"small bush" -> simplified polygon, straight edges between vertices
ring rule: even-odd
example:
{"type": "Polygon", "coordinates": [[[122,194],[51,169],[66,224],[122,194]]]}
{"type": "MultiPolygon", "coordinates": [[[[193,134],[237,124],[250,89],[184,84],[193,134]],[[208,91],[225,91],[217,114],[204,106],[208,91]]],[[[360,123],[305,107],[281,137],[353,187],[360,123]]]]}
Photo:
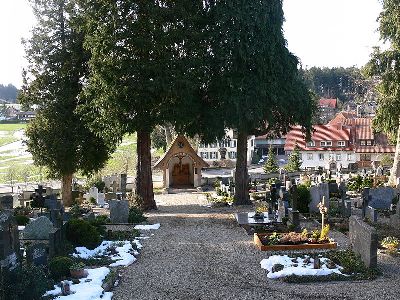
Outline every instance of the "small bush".
{"type": "Polygon", "coordinates": [[[59,257],[55,257],[50,260],[48,265],[51,277],[55,280],[57,281],[61,280],[65,277],[68,277],[70,274],[70,268],[74,263],[73,259],[69,258],[71,257],[66,257],[60,256],[59,257]]]}
{"type": "Polygon", "coordinates": [[[106,231],[105,224],[110,223],[110,219],[105,215],[99,215],[93,220],[89,220],[89,223],[96,228],[100,235],[104,236],[106,233],[106,231]]]}
{"type": "Polygon", "coordinates": [[[129,223],[135,224],[143,222],[147,220],[147,217],[143,216],[143,214],[141,210],[136,207],[132,206],[129,211],[129,215],[128,220],[129,223]]]}
{"type": "Polygon", "coordinates": [[[307,213],[309,212],[309,208],[308,206],[311,201],[311,195],[309,190],[307,186],[301,184],[297,186],[298,200],[298,204],[297,202],[299,212],[302,213],[307,213]]]}
{"type": "Polygon", "coordinates": [[[16,216],[15,217],[16,221],[19,226],[26,226],[30,221],[30,220],[27,216],[23,215],[18,215],[16,216]]]}
{"type": "Polygon", "coordinates": [[[96,199],[94,197],[90,197],[89,202],[94,205],[98,204],[97,203],[96,199]]]}
{"type": "Polygon", "coordinates": [[[89,249],[94,249],[99,245],[101,241],[100,234],[97,230],[95,226],[91,225],[88,221],[79,219],[72,219],[67,223],[66,232],[66,236],[69,241],[75,246],[83,246],[89,249]]]}
{"type": "Polygon", "coordinates": [[[35,300],[42,299],[42,295],[48,290],[52,288],[52,281],[48,277],[48,275],[44,268],[33,265],[18,267],[11,271],[4,268],[0,270],[0,278],[2,279],[0,287],[0,295],[5,297],[3,299],[16,300],[24,299],[35,300]]]}

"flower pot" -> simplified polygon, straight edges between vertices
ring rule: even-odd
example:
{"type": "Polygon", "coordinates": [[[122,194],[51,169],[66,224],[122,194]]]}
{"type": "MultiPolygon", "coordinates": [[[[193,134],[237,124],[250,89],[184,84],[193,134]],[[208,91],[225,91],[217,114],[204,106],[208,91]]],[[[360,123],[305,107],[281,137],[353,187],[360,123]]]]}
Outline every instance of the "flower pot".
{"type": "Polygon", "coordinates": [[[76,278],[78,279],[83,278],[88,276],[88,274],[87,270],[83,269],[71,269],[70,272],[72,278],[76,278]]]}

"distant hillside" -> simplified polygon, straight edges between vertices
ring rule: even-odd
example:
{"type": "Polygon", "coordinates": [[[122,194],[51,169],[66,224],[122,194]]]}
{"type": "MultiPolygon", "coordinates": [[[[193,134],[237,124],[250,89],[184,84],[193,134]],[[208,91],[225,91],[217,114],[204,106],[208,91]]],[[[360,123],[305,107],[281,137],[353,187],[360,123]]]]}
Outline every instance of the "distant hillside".
{"type": "Polygon", "coordinates": [[[18,93],[18,89],[13,85],[12,84],[4,85],[0,84],[0,99],[8,101],[12,103],[15,103],[17,98],[18,93]]]}

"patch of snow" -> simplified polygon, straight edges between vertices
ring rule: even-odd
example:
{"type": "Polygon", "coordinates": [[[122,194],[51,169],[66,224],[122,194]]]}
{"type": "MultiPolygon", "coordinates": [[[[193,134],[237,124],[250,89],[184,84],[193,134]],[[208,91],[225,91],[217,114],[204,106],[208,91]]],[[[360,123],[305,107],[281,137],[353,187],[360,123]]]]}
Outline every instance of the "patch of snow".
{"type": "Polygon", "coordinates": [[[72,294],[66,296],[62,296],[60,287],[56,286],[53,290],[46,292],[44,296],[59,296],[54,299],[71,300],[94,300],[107,299],[112,300],[113,292],[104,292],[102,287],[102,283],[105,278],[109,273],[110,269],[106,267],[101,267],[99,268],[91,269],[87,269],[88,273],[88,276],[79,280],[79,284],[74,284],[70,281],[69,281],[72,294]],[[89,279],[91,280],[88,282],[84,282],[89,279]]]}
{"type": "Polygon", "coordinates": [[[160,228],[160,224],[158,222],[157,224],[149,225],[137,225],[133,228],[140,230],[156,230],[160,228]]]}
{"type": "MultiPolygon", "coordinates": [[[[76,247],[73,256],[76,257],[86,259],[100,257],[108,257],[115,261],[109,265],[110,267],[119,266],[127,266],[131,264],[136,260],[135,255],[140,254],[135,250],[134,250],[130,241],[117,241],[119,242],[111,241],[103,241],[100,246],[92,250],[88,249],[85,247],[76,247]],[[111,254],[109,250],[115,247],[115,254],[111,254]],[[120,246],[118,245],[123,244],[120,246]]],[[[132,241],[136,244],[139,250],[142,246],[137,240],[132,241]]]]}
{"type": "Polygon", "coordinates": [[[320,269],[313,269],[314,259],[309,257],[310,263],[304,263],[305,258],[296,257],[297,261],[294,263],[292,258],[286,255],[273,255],[267,259],[263,259],[260,263],[262,268],[268,271],[267,277],[271,279],[275,279],[292,275],[303,276],[324,276],[329,275],[334,273],[343,275],[340,270],[342,269],[340,266],[336,265],[336,268],[332,269],[327,268],[325,264],[328,259],[326,258],[320,258],[321,265],[320,269]],[[272,267],[276,264],[280,264],[284,266],[283,270],[276,272],[272,272],[272,267]],[[298,266],[294,266],[295,263],[298,266]]]}
{"type": "Polygon", "coordinates": [[[18,230],[21,231],[25,229],[25,226],[18,226],[18,230]]]}

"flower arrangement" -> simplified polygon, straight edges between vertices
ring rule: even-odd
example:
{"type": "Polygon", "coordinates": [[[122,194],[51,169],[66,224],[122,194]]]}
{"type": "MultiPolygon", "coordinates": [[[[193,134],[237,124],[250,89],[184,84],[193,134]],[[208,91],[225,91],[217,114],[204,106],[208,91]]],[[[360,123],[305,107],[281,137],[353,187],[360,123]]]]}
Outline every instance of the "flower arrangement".
{"type": "Polygon", "coordinates": [[[397,252],[400,242],[398,238],[391,236],[387,236],[389,237],[385,237],[381,242],[382,247],[386,248],[388,251],[393,252],[397,252]]]}

